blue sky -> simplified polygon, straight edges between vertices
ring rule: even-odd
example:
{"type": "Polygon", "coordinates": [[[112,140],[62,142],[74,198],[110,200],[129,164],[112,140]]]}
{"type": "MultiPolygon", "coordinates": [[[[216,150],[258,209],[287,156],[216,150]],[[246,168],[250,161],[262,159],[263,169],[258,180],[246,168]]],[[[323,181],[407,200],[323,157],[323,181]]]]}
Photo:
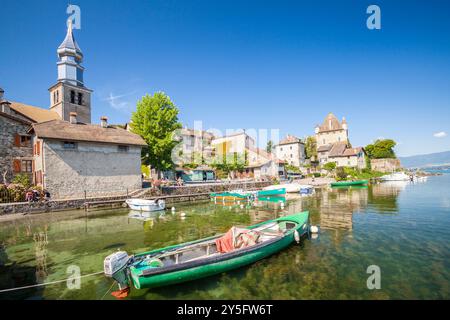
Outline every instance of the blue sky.
{"type": "MultiPolygon", "coordinates": [[[[75,36],[85,56],[85,84],[94,90],[92,102],[94,123],[104,114],[114,123],[126,122],[138,99],[145,94],[161,90],[167,93],[180,108],[182,124],[192,127],[195,120],[202,120],[204,128],[233,129],[243,128],[280,129],[281,136],[290,133],[301,137],[313,134],[315,125],[321,122],[329,111],[348,120],[352,145],[364,145],[379,137],[394,138],[399,144],[396,150],[399,155],[410,155],[450,150],[450,1],[366,1],[362,0],[324,1],[175,1],[171,0],[127,1],[78,1],[71,2],[81,7],[81,30],[75,30],[75,36]],[[381,7],[381,30],[368,30],[366,26],[366,7],[375,3],[381,7]]],[[[47,108],[49,104],[48,88],[56,81],[56,49],[64,38],[67,1],[28,1],[0,0],[2,19],[0,26],[0,86],[4,88],[8,99],[47,108]]]]}

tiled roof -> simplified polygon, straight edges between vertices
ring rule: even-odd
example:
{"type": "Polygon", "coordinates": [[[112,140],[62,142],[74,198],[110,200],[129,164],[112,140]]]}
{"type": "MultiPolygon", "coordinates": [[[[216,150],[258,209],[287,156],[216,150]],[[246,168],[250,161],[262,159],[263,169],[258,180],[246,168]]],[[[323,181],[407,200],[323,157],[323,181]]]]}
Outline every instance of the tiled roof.
{"type": "Polygon", "coordinates": [[[146,144],[144,140],[138,135],[123,129],[110,127],[104,128],[98,125],[86,124],[71,124],[70,122],[59,120],[53,120],[45,122],[34,124],[32,128],[39,139],[40,138],[55,139],[59,140],[80,141],[105,143],[129,145],[145,146],[146,144]]]}
{"type": "Polygon", "coordinates": [[[331,144],[329,144],[322,146],[318,147],[317,151],[320,152],[326,152],[330,150],[331,150],[332,146],[331,144]]]}
{"type": "Polygon", "coordinates": [[[291,135],[287,135],[286,138],[282,139],[279,143],[279,145],[282,145],[294,143],[301,143],[301,139],[300,139],[296,137],[291,135]]]}
{"type": "Polygon", "coordinates": [[[329,157],[331,157],[342,156],[346,150],[347,146],[346,144],[341,142],[342,143],[334,143],[329,153],[329,157]]]}
{"type": "MultiPolygon", "coordinates": [[[[342,125],[333,113],[329,113],[322,124],[322,125],[319,126],[319,132],[325,132],[330,131],[341,130],[343,129],[342,125]]],[[[345,119],[344,119],[342,123],[345,123],[345,119]]]]}
{"type": "Polygon", "coordinates": [[[56,120],[61,118],[56,112],[25,104],[17,102],[11,102],[10,108],[14,111],[24,116],[34,122],[43,122],[51,120],[56,120]]]}

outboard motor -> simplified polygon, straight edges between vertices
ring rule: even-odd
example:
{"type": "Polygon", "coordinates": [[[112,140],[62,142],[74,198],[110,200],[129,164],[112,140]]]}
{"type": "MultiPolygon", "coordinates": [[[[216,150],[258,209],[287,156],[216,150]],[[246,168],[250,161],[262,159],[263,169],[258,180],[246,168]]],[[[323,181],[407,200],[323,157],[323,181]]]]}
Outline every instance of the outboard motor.
{"type": "Polygon", "coordinates": [[[111,277],[118,283],[121,290],[127,288],[129,285],[129,281],[127,268],[128,264],[132,257],[131,257],[124,251],[118,251],[106,257],[104,261],[104,272],[107,277],[111,277]]]}

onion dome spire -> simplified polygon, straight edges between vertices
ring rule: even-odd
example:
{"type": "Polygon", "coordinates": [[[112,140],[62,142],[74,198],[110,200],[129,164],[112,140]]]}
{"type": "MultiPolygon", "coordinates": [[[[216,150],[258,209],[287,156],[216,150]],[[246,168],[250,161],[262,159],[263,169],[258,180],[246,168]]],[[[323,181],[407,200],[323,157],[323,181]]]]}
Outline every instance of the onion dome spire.
{"type": "Polygon", "coordinates": [[[75,59],[79,64],[82,60],[83,56],[83,54],[80,48],[77,43],[73,34],[73,27],[72,20],[70,17],[67,22],[67,33],[65,38],[58,48],[57,51],[58,55],[60,58],[64,56],[71,56],[75,57],[75,59]]]}

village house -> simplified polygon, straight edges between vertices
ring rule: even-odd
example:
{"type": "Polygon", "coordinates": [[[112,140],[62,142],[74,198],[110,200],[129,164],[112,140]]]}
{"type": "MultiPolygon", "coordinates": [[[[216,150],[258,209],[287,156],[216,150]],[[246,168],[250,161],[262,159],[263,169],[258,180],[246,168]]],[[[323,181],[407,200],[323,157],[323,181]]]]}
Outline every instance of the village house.
{"type": "Polygon", "coordinates": [[[204,158],[205,159],[210,159],[213,155],[213,148],[211,145],[212,140],[214,139],[214,135],[211,133],[206,131],[190,129],[186,127],[181,129],[179,133],[182,153],[182,158],[185,163],[193,163],[196,161],[200,161],[204,158]]]}
{"type": "Polygon", "coordinates": [[[282,160],[291,165],[298,167],[302,166],[305,162],[306,158],[305,150],[305,146],[301,139],[291,135],[287,135],[287,137],[279,142],[274,148],[275,150],[275,154],[278,159],[282,160]]]}
{"type": "Polygon", "coordinates": [[[69,20],[66,37],[58,48],[58,82],[50,88],[50,110],[15,102],[9,102],[3,99],[3,89],[1,93],[0,129],[2,142],[0,149],[0,172],[6,176],[7,182],[16,174],[24,173],[30,176],[33,183],[40,185],[49,190],[53,197],[62,198],[84,196],[84,191],[89,191],[89,195],[97,195],[141,188],[141,148],[146,144],[140,136],[120,128],[108,126],[106,117],[102,117],[100,125],[91,124],[91,90],[85,87],[83,77],[84,68],[81,64],[84,55],[73,37],[72,25],[69,20]]]}
{"type": "Polygon", "coordinates": [[[320,165],[323,165],[329,162],[335,162],[337,166],[344,166],[355,167],[361,169],[366,167],[365,152],[362,147],[351,147],[348,134],[348,125],[344,117],[340,123],[333,113],[329,113],[322,124],[315,127],[315,134],[317,145],[317,154],[320,165]]]}

